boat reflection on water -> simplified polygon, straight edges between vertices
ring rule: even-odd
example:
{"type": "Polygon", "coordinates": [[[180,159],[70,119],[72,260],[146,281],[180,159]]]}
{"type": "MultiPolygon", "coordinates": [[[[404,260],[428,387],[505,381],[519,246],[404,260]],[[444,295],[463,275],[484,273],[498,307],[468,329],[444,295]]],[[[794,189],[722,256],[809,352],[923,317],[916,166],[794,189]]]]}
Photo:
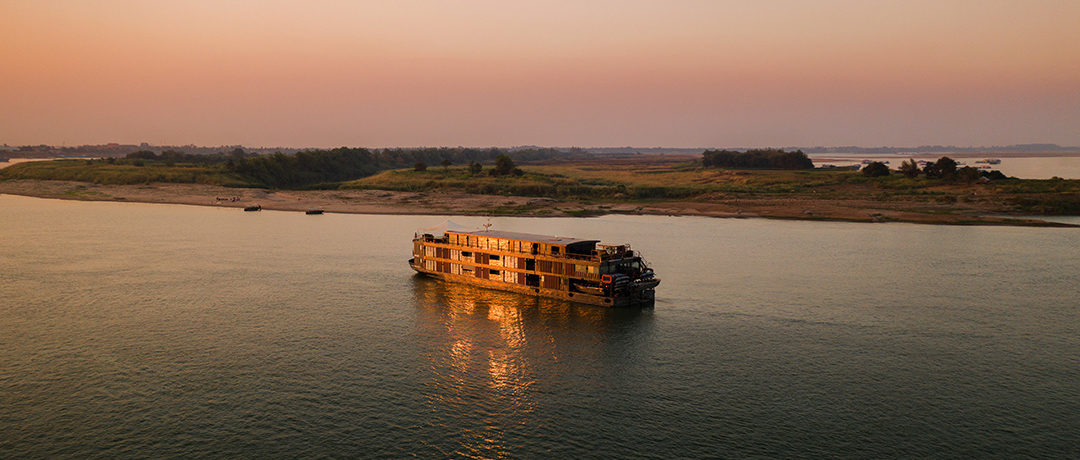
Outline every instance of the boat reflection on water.
{"type": "Polygon", "coordinates": [[[421,343],[422,360],[429,363],[431,372],[426,395],[432,414],[431,423],[440,425],[452,438],[430,441],[449,455],[486,458],[512,455],[511,446],[504,443],[506,439],[520,439],[521,430],[558,428],[552,425],[560,408],[548,407],[546,399],[536,395],[572,390],[594,379],[608,383],[633,374],[626,371],[627,363],[634,362],[651,342],[652,309],[611,309],[480,288],[458,283],[447,283],[418,275],[413,278],[417,307],[417,336],[421,343]]]}

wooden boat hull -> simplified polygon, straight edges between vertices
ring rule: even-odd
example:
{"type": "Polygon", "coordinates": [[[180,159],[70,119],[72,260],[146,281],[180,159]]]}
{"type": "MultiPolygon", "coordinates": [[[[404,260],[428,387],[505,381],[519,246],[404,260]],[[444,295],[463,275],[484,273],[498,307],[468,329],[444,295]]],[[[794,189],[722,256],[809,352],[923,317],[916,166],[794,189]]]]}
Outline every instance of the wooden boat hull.
{"type": "Polygon", "coordinates": [[[409,259],[408,264],[418,273],[449,282],[468,284],[485,288],[513,292],[536,297],[543,297],[585,304],[608,307],[653,307],[655,300],[655,292],[652,288],[655,283],[630,295],[614,297],[551,289],[547,289],[536,286],[528,286],[485,279],[467,275],[461,275],[431,271],[413,263],[413,259],[409,259]]]}

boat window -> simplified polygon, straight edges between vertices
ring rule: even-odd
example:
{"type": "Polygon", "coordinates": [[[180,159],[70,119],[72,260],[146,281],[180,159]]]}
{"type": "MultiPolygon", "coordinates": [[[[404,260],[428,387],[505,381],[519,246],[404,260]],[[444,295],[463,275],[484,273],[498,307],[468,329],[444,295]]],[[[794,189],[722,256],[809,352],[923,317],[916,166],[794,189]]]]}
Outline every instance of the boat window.
{"type": "Polygon", "coordinates": [[[552,246],[551,249],[551,253],[554,255],[558,255],[560,252],[560,248],[557,246],[552,246]]]}
{"type": "Polygon", "coordinates": [[[500,271],[495,269],[490,269],[489,272],[489,274],[494,276],[499,275],[500,275],[500,271]]]}
{"type": "Polygon", "coordinates": [[[499,260],[500,257],[497,255],[493,254],[489,256],[490,261],[491,260],[499,260]]]}
{"type": "Polygon", "coordinates": [[[468,251],[462,251],[461,254],[462,257],[472,257],[472,252],[468,251]]]}

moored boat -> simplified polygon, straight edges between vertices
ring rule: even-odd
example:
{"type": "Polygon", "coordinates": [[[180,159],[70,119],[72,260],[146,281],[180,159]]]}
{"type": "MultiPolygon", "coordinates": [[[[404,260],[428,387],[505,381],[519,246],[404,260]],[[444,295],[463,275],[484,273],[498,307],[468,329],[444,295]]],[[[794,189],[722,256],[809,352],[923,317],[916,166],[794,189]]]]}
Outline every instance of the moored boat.
{"type": "Polygon", "coordinates": [[[244,211],[248,212],[257,211],[261,211],[261,205],[255,205],[251,206],[244,207],[244,211]]]}
{"type": "Polygon", "coordinates": [[[600,240],[592,240],[491,230],[477,231],[448,230],[441,234],[427,233],[414,235],[413,256],[409,261],[410,266],[419,273],[452,282],[466,283],[489,288],[594,305],[615,307],[630,306],[651,306],[655,299],[655,287],[661,282],[642,258],[628,244],[616,245],[600,244],[600,240]]]}
{"type": "Polygon", "coordinates": [[[320,215],[324,213],[325,212],[321,209],[313,209],[305,211],[305,214],[310,215],[320,215]]]}

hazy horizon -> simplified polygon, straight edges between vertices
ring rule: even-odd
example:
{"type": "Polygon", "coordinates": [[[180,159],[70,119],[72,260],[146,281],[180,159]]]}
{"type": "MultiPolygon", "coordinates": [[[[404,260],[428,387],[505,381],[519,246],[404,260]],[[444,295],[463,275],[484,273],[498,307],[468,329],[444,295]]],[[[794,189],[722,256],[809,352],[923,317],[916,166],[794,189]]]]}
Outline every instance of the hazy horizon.
{"type": "Polygon", "coordinates": [[[268,3],[240,0],[229,2],[0,2],[0,145],[146,143],[158,145],[335,146],[664,146],[669,148],[799,146],[986,146],[1037,143],[1080,144],[1080,3],[1061,1],[1009,2],[944,1],[818,2],[611,1],[510,4],[495,1],[362,3],[332,1],[268,3]]]}

